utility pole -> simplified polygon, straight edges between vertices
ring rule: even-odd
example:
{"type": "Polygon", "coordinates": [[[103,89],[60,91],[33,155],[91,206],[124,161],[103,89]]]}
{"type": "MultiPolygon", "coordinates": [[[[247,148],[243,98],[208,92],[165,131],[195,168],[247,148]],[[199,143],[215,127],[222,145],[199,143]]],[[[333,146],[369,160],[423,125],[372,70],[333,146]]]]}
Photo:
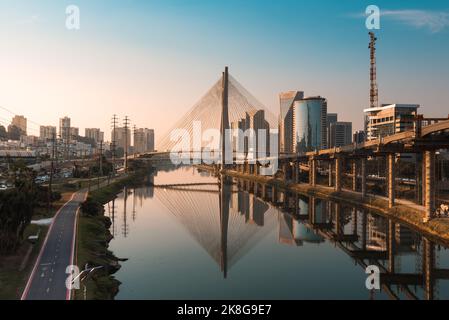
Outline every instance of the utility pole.
{"type": "Polygon", "coordinates": [[[136,138],[137,128],[135,124],[133,127],[133,139],[134,143],[133,156],[135,160],[136,157],[136,138]]]}
{"type": "Polygon", "coordinates": [[[370,108],[374,108],[378,107],[378,90],[377,79],[376,56],[376,43],[377,39],[374,33],[373,32],[369,32],[370,38],[370,42],[369,46],[370,52],[370,108]]]}
{"type": "Polygon", "coordinates": [[[50,208],[52,201],[52,193],[53,195],[52,188],[53,181],[54,167],[54,162],[56,151],[55,153],[56,141],[56,135],[55,131],[52,135],[52,145],[51,164],[50,175],[48,193],[48,204],[47,209],[48,213],[50,212],[50,208]]]}
{"type": "Polygon", "coordinates": [[[112,130],[111,145],[112,165],[112,173],[115,177],[115,168],[116,148],[116,131],[118,122],[118,118],[116,114],[114,114],[112,120],[112,130]]]}
{"type": "Polygon", "coordinates": [[[98,185],[97,189],[101,188],[100,187],[100,179],[103,175],[103,141],[100,141],[99,156],[99,168],[98,181],[98,185]]]}
{"type": "Polygon", "coordinates": [[[129,143],[128,139],[130,138],[128,135],[128,131],[130,123],[130,119],[128,117],[126,115],[123,123],[125,132],[125,141],[124,160],[124,165],[125,173],[128,173],[128,146],[129,148],[128,141],[129,143]]]}

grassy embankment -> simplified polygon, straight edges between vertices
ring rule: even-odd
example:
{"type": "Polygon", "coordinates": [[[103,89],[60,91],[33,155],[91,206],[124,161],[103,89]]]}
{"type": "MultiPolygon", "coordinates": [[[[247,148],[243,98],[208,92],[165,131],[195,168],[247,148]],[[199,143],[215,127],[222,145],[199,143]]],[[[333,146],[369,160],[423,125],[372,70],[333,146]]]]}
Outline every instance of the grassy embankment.
{"type": "Polygon", "coordinates": [[[82,270],[87,263],[91,266],[103,266],[106,267],[96,272],[94,276],[83,284],[81,289],[75,292],[74,299],[79,300],[85,299],[92,300],[106,300],[113,299],[117,292],[120,282],[114,278],[113,274],[120,268],[119,261],[107,247],[112,237],[109,230],[111,223],[110,219],[104,216],[104,212],[103,205],[111,201],[122,191],[125,186],[131,186],[140,184],[144,176],[136,172],[124,178],[118,180],[103,188],[93,191],[89,194],[88,201],[95,204],[96,209],[94,214],[81,213],[78,222],[77,247],[77,264],[82,270]]]}

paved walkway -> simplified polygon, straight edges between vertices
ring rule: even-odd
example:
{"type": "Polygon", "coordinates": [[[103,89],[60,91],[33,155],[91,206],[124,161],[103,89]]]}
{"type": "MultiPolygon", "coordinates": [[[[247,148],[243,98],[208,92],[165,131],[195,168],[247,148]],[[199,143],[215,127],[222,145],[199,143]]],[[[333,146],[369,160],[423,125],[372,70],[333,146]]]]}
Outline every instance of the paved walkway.
{"type": "MultiPolygon", "coordinates": [[[[43,244],[39,255],[22,296],[22,300],[71,300],[71,291],[66,288],[66,281],[69,275],[66,273],[67,267],[74,264],[77,218],[80,205],[87,198],[88,192],[87,188],[74,193],[69,201],[62,206],[60,210],[56,213],[43,244]]],[[[91,186],[91,191],[95,190],[104,186],[109,185],[107,179],[98,185],[96,180],[92,179],[91,186]]],[[[111,179],[111,183],[125,176],[121,176],[111,179]]]]}

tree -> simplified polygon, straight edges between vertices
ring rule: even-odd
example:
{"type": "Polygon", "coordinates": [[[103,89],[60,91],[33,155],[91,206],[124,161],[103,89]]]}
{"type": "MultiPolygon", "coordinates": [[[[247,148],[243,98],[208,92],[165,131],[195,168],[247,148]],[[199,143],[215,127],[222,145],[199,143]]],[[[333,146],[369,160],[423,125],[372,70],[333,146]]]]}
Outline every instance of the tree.
{"type": "Polygon", "coordinates": [[[16,141],[20,140],[20,137],[22,133],[19,127],[18,127],[14,125],[10,125],[8,128],[8,137],[10,140],[14,140],[16,141]]]}
{"type": "Polygon", "coordinates": [[[0,140],[7,140],[8,138],[8,134],[6,128],[4,126],[0,125],[0,140]]]}

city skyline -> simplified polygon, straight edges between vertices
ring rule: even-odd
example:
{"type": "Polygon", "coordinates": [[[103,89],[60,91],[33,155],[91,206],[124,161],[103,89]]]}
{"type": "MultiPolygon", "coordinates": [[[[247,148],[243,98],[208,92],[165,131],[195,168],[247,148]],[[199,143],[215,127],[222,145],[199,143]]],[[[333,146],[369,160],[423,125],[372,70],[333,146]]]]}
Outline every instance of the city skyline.
{"type": "MultiPolygon", "coordinates": [[[[338,112],[340,118],[354,123],[353,130],[363,129],[363,110],[369,106],[369,65],[368,38],[364,14],[368,2],[336,4],[327,1],[328,11],[322,5],[304,1],[262,2],[228,3],[195,1],[147,2],[135,1],[126,6],[116,3],[78,1],[81,13],[81,30],[67,31],[64,24],[66,3],[56,4],[49,1],[34,3],[19,1],[15,6],[1,7],[0,33],[5,36],[8,29],[14,28],[15,38],[1,45],[5,57],[0,64],[2,71],[0,82],[3,89],[0,105],[29,118],[29,134],[38,135],[38,125],[57,125],[59,118],[67,114],[82,132],[87,128],[99,128],[108,134],[104,139],[109,140],[111,114],[129,115],[134,126],[154,128],[160,137],[169,129],[168,123],[187,111],[217,78],[217,72],[229,64],[234,75],[273,113],[279,114],[278,93],[290,90],[306,91],[310,96],[319,95],[327,98],[329,112],[338,112]],[[238,13],[232,10],[236,5],[240,8],[238,13]]],[[[448,38],[447,8],[441,3],[424,4],[409,0],[406,8],[399,2],[378,1],[377,5],[384,11],[378,36],[378,75],[380,103],[415,103],[421,105],[421,112],[431,116],[445,116],[442,106],[449,96],[445,87],[449,80],[449,66],[444,62],[449,51],[448,38]]],[[[1,125],[12,116],[1,109],[0,114],[1,125]]]]}

